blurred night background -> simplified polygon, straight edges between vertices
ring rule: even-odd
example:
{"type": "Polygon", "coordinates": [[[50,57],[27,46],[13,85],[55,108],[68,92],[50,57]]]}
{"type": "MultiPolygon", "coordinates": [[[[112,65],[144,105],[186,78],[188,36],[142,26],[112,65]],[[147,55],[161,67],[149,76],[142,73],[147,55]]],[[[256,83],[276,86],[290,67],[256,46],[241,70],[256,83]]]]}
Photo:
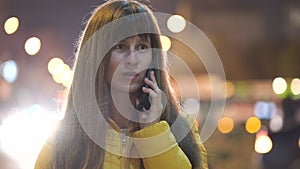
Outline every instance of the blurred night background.
{"type": "MultiPolygon", "coordinates": [[[[300,169],[300,103],[298,99],[300,95],[300,0],[156,0],[151,0],[152,8],[157,12],[180,15],[185,19],[198,27],[209,39],[214,46],[222,62],[226,76],[225,86],[227,90],[225,107],[223,117],[219,120],[218,127],[210,138],[204,142],[208,152],[208,159],[211,169],[275,169],[279,168],[292,169],[300,169]]],[[[24,1],[14,0],[0,0],[0,169],[31,169],[43,143],[47,137],[54,123],[61,118],[59,110],[65,89],[70,86],[70,79],[72,79],[72,67],[77,40],[92,10],[104,1],[96,0],[28,0],[24,1]]],[[[200,87],[201,98],[196,98],[196,102],[201,105],[198,118],[201,125],[209,108],[211,91],[207,73],[199,60],[195,61],[191,50],[172,38],[170,51],[173,51],[184,60],[192,70],[200,87]]],[[[177,68],[173,67],[174,72],[181,76],[177,68]]],[[[188,87],[188,82],[183,86],[188,87]]]]}

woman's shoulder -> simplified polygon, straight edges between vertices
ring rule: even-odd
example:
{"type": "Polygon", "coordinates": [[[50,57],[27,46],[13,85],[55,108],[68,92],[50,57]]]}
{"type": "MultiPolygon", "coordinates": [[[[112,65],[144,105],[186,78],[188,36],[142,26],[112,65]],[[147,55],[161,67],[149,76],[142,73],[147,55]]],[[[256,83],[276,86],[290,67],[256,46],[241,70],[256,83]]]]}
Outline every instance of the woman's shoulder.
{"type": "Polygon", "coordinates": [[[53,151],[54,151],[53,144],[49,143],[51,142],[46,142],[42,148],[39,154],[35,164],[35,169],[48,169],[53,168],[52,165],[51,159],[53,151]]]}

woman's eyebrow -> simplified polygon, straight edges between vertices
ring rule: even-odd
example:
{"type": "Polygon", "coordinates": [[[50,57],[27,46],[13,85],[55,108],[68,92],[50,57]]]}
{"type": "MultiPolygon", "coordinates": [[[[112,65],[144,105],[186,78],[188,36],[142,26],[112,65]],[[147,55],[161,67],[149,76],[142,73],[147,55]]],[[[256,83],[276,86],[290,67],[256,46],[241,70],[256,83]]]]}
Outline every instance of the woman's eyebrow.
{"type": "Polygon", "coordinates": [[[150,43],[150,39],[146,37],[140,37],[138,41],[139,42],[143,42],[150,43]]]}

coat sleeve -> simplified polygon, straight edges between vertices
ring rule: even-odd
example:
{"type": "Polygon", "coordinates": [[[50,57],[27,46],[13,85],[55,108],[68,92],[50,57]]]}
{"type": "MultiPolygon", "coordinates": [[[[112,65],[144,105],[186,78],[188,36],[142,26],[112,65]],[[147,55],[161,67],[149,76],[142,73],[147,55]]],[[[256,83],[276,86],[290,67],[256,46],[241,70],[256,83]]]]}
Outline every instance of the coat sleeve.
{"type": "Polygon", "coordinates": [[[50,143],[46,143],[43,147],[36,161],[34,169],[52,169],[53,167],[53,166],[50,159],[51,159],[51,156],[53,149],[52,145],[50,143]]]}
{"type": "Polygon", "coordinates": [[[175,138],[170,130],[170,127],[166,121],[161,121],[159,122],[147,127],[135,132],[133,135],[134,139],[134,143],[143,161],[145,169],[155,169],[159,168],[168,169],[190,169],[192,168],[191,164],[189,160],[185,154],[176,142],[175,138]]]}

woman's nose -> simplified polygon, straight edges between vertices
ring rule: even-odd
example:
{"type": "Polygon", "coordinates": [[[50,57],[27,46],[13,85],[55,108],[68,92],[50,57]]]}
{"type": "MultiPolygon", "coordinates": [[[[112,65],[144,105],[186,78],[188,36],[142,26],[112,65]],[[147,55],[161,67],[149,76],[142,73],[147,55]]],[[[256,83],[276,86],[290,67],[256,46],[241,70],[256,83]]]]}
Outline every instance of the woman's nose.
{"type": "Polygon", "coordinates": [[[138,52],[134,49],[130,49],[129,54],[127,57],[126,62],[127,65],[134,66],[138,65],[139,61],[139,59],[137,55],[138,55],[138,52]]]}

